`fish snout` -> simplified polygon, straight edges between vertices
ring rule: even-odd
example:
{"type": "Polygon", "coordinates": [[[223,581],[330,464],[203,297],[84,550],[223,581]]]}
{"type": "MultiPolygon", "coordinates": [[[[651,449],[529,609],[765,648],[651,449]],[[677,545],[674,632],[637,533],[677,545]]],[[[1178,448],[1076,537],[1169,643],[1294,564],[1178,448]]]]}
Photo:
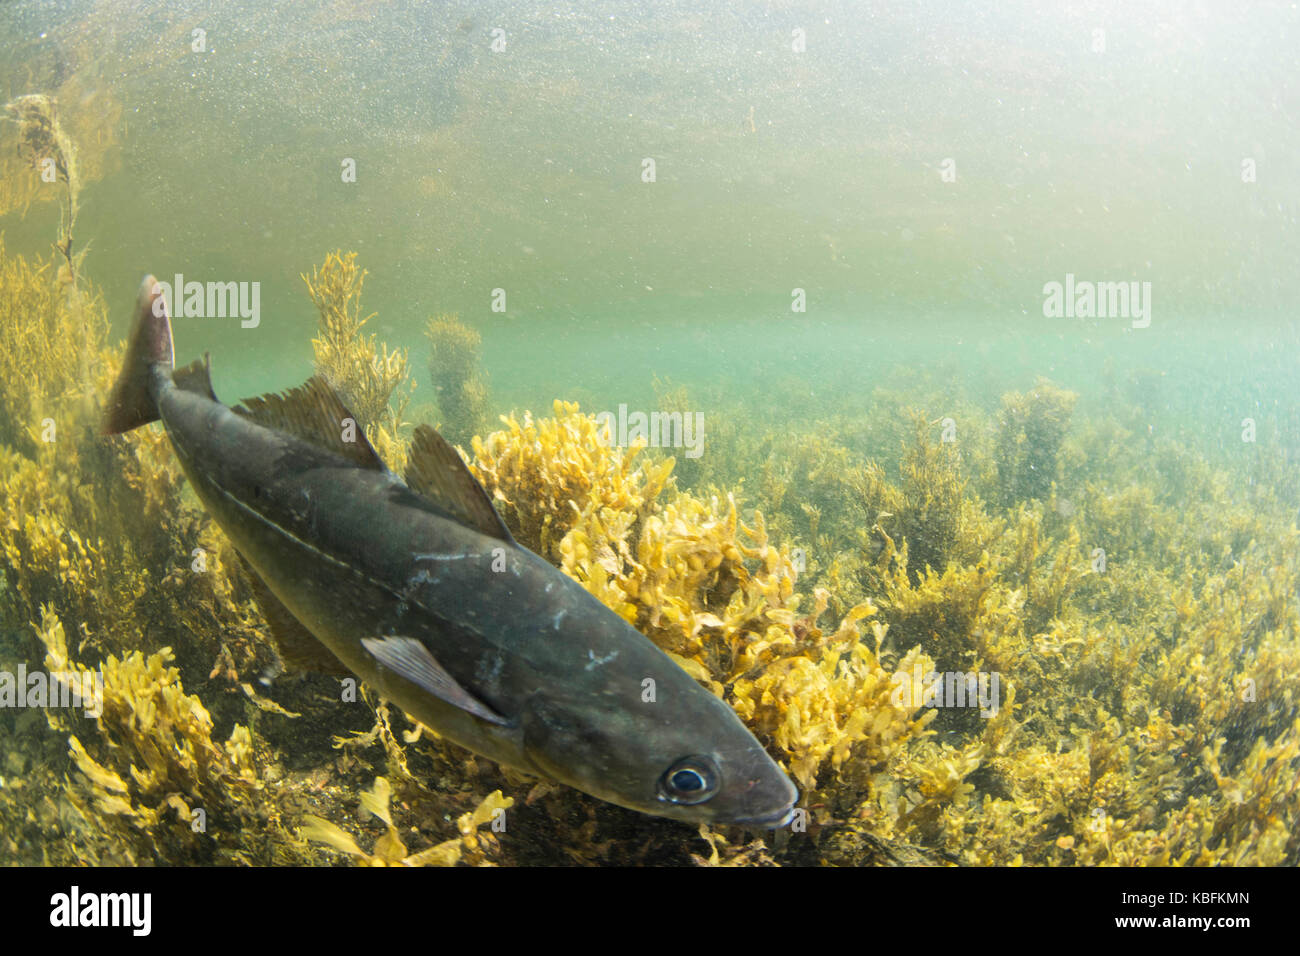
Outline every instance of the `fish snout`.
{"type": "Polygon", "coordinates": [[[724,814],[719,814],[719,822],[761,828],[782,828],[792,820],[799,795],[798,789],[786,774],[762,749],[749,754],[747,772],[740,776],[724,814]]]}

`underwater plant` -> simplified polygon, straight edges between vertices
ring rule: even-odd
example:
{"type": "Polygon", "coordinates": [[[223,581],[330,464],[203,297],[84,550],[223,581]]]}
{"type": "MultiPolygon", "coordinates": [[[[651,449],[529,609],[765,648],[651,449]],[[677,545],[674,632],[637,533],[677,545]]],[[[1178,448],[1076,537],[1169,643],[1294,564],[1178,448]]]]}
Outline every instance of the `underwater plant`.
{"type": "MultiPolygon", "coordinates": [[[[241,823],[258,817],[252,794],[261,786],[248,728],[236,724],[224,745],[212,741],[212,719],[198,698],[184,693],[168,647],[147,657],[137,649],[120,659],[110,653],[95,676],[102,682],[102,701],[98,702],[93,757],[75,733],[68,737],[69,754],[79,774],[67,795],[83,816],[91,816],[111,825],[98,830],[85,848],[97,862],[107,853],[111,861],[122,851],[113,842],[129,848],[127,861],[165,860],[178,854],[219,851],[219,844],[201,839],[211,817],[212,826],[237,833],[241,823]],[[108,830],[117,839],[104,843],[108,830]]],[[[52,673],[72,676],[75,684],[85,684],[92,675],[70,657],[64,627],[57,615],[45,607],[38,633],[47,650],[45,663],[52,673]]],[[[51,726],[63,731],[64,720],[50,714],[51,726]]],[[[225,855],[246,853],[239,846],[229,846],[225,855]]]]}
{"type": "Polygon", "coordinates": [[[75,286],[81,253],[73,254],[74,230],[79,210],[81,180],[78,170],[77,150],[60,123],[55,100],[44,94],[27,94],[16,98],[3,106],[6,118],[17,124],[19,137],[17,155],[31,170],[39,174],[40,182],[63,183],[64,192],[61,198],[61,221],[55,247],[64,260],[64,282],[75,286]]]}
{"type": "Polygon", "coordinates": [[[672,475],[672,465],[665,462],[647,470],[639,467],[639,457],[644,447],[640,442],[625,451],[600,441],[600,427],[593,416],[580,414],[576,404],[555,400],[553,418],[534,419],[527,411],[521,422],[513,415],[503,418],[504,429],[473,440],[470,469],[491,497],[515,538],[529,548],[558,564],[558,547],[569,530],[593,502],[634,515],[672,475]]]}
{"type": "Polygon", "coordinates": [[[405,350],[391,350],[384,344],[376,345],[376,335],[364,336],[361,329],[375,314],[361,317],[360,300],[366,272],[356,265],[356,253],[336,251],[328,254],[322,264],[314,269],[311,276],[302,275],[310,296],[319,313],[318,334],[312,341],[316,370],[340,395],[381,454],[388,457],[393,467],[400,469],[404,461],[404,448],[398,435],[410,397],[408,382],[409,360],[405,350]]]}
{"type": "Polygon", "coordinates": [[[1071,416],[1078,398],[1075,393],[1061,389],[1041,378],[1028,393],[1009,392],[1004,395],[998,419],[997,463],[1001,505],[1010,507],[1021,501],[1046,498],[1058,477],[1058,458],[1062,443],[1069,429],[1071,416]]]}
{"type": "Polygon", "coordinates": [[[462,814],[456,823],[461,835],[414,854],[409,853],[393,823],[390,805],[392,790],[388,780],[382,776],[376,778],[372,789],[361,793],[361,811],[383,822],[387,828],[385,833],[377,839],[372,852],[367,853],[341,828],[325,819],[312,815],[306,815],[303,836],[356,858],[361,865],[378,866],[453,866],[464,861],[467,865],[493,865],[488,861],[499,845],[490,830],[483,832],[482,827],[502,818],[502,814],[515,804],[513,798],[504,798],[499,790],[488,795],[473,811],[462,814]]]}
{"type": "MultiPolygon", "coordinates": [[[[79,211],[82,184],[76,146],[61,124],[55,99],[45,94],[25,94],[5,104],[0,118],[12,121],[18,128],[17,158],[30,169],[31,192],[26,195],[23,210],[40,193],[39,184],[63,185],[59,194],[60,220],[54,246],[62,260],[57,271],[57,282],[63,293],[64,307],[73,326],[79,329],[87,325],[86,305],[79,287],[79,273],[86,250],[74,251],[74,234],[79,211]]],[[[89,362],[98,344],[93,341],[83,342],[78,336],[71,340],[76,351],[77,363],[74,367],[84,387],[90,374],[89,362]]],[[[24,331],[28,338],[50,333],[53,329],[38,325],[24,331]]],[[[19,278],[13,289],[31,288],[32,284],[19,278]]],[[[48,320],[50,312],[47,301],[41,315],[48,320]]],[[[48,345],[47,352],[69,346],[65,345],[48,345]]],[[[11,180],[6,176],[0,176],[0,181],[11,180]]],[[[5,200],[0,196],[0,211],[5,200]]],[[[14,329],[10,334],[25,334],[14,329]]],[[[22,188],[9,185],[8,190],[22,188]]]]}
{"type": "Polygon", "coordinates": [[[425,328],[425,334],[430,344],[429,375],[437,393],[437,403],[442,415],[439,431],[453,444],[466,444],[482,430],[487,421],[487,391],[480,366],[481,335],[461,322],[456,315],[441,314],[430,318],[425,328]]]}
{"type": "Polygon", "coordinates": [[[5,321],[0,327],[0,442],[35,458],[38,449],[50,447],[51,425],[54,439],[70,437],[73,429],[90,421],[86,411],[96,382],[91,378],[107,338],[107,323],[99,320],[104,305],[77,293],[65,294],[63,285],[54,280],[51,263],[34,262],[22,256],[10,256],[0,240],[0,313],[5,321]]]}

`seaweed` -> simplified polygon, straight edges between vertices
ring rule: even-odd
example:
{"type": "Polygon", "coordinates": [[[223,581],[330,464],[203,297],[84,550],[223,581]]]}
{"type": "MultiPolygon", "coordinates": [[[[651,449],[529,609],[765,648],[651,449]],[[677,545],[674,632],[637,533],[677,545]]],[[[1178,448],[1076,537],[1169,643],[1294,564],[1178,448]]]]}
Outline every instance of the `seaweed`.
{"type": "Polygon", "coordinates": [[[492,498],[514,536],[524,545],[557,563],[559,543],[582,514],[595,506],[637,516],[643,506],[669,479],[674,465],[668,461],[646,470],[637,466],[644,444],[636,444],[625,451],[601,441],[600,428],[594,417],[580,414],[576,404],[555,400],[553,419],[535,419],[526,411],[521,422],[513,414],[502,419],[505,429],[473,440],[470,468],[492,498]]]}
{"type": "Polygon", "coordinates": [[[82,253],[73,254],[74,230],[78,214],[81,185],[76,148],[60,122],[56,101],[46,94],[25,94],[4,105],[7,118],[17,124],[19,137],[17,155],[30,169],[39,173],[43,182],[63,183],[64,190],[61,200],[61,219],[55,247],[64,260],[63,281],[74,286],[82,253]]]}
{"type": "Polygon", "coordinates": [[[465,444],[482,431],[487,422],[487,409],[488,394],[480,366],[481,335],[461,322],[456,315],[443,314],[430,318],[424,331],[431,347],[429,367],[430,379],[436,389],[438,406],[442,414],[439,430],[450,442],[465,444]]]}
{"type": "MultiPolygon", "coordinates": [[[[212,741],[213,721],[198,697],[184,693],[168,647],[148,656],[136,650],[120,659],[110,653],[95,676],[102,681],[103,699],[94,718],[97,734],[91,739],[93,755],[74,732],[68,739],[69,754],[78,771],[66,793],[81,815],[96,824],[73,852],[93,862],[117,861],[123,852],[129,862],[164,861],[177,855],[245,860],[250,849],[236,844],[223,846],[220,834],[228,838],[259,819],[262,810],[252,797],[261,784],[249,729],[236,724],[224,745],[212,741]]],[[[53,674],[74,675],[73,683],[82,685],[91,674],[70,657],[62,621],[46,607],[37,633],[47,650],[45,663],[53,674]]],[[[51,726],[62,731],[65,718],[51,716],[51,726]]]]}
{"type": "Polygon", "coordinates": [[[384,343],[376,344],[376,335],[365,336],[361,330],[376,314],[361,317],[360,299],[367,272],[356,265],[356,253],[331,252],[310,276],[302,275],[310,297],[319,314],[318,335],[312,341],[316,370],[337,390],[378,451],[396,470],[404,467],[405,449],[399,437],[413,384],[409,386],[409,359],[406,350],[390,350],[384,343]]]}
{"type": "Polygon", "coordinates": [[[1070,424],[1071,416],[1077,400],[1076,393],[1061,389],[1043,378],[1027,393],[1009,392],[1002,397],[1002,406],[998,419],[998,447],[997,460],[1000,503],[1007,508],[1023,501],[1046,498],[1058,476],[1058,457],[1070,424]]]}
{"type": "Polygon", "coordinates": [[[382,776],[376,778],[372,790],[361,793],[360,810],[385,824],[387,830],[376,840],[372,852],[363,851],[351,836],[335,824],[314,815],[305,816],[302,834],[306,839],[327,845],[356,859],[363,866],[453,866],[462,862],[471,865],[486,865],[499,844],[491,829],[482,832],[482,827],[502,818],[502,814],[514,804],[513,798],[504,798],[499,790],[490,794],[472,811],[462,814],[456,823],[461,835],[415,853],[409,853],[393,821],[390,805],[392,790],[388,780],[382,776]]]}

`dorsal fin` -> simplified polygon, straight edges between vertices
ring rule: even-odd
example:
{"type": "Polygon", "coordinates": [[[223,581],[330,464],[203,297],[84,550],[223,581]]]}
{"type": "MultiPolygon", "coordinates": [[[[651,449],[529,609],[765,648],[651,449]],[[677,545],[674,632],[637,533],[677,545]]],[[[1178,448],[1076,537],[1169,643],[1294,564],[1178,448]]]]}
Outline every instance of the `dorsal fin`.
{"type": "Polygon", "coordinates": [[[416,427],[410,447],[405,479],[408,486],[466,525],[484,534],[513,543],[513,538],[493,506],[486,492],[470,471],[455,449],[445,441],[437,431],[426,425],[416,427]]]}
{"type": "Polygon", "coordinates": [[[327,382],[319,376],[314,376],[302,385],[282,393],[269,393],[259,397],[247,399],[232,410],[262,425],[285,432],[317,446],[344,456],[363,468],[382,470],[386,467],[367,439],[362,428],[327,382]]]}
{"type": "Polygon", "coordinates": [[[205,352],[202,360],[197,360],[182,368],[174,370],[172,374],[173,382],[178,388],[218,401],[211,384],[210,371],[210,354],[205,352]]]}

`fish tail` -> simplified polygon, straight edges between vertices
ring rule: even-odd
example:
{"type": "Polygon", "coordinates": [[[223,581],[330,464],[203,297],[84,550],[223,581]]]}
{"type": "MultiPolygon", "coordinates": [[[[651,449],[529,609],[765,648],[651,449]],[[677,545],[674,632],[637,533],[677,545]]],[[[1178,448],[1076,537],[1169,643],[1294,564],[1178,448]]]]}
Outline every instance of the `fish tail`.
{"type": "Polygon", "coordinates": [[[151,274],[142,280],[138,295],[134,320],[122,369],[112,389],[102,423],[103,434],[119,434],[159,419],[155,388],[156,372],[160,371],[169,377],[174,367],[174,355],[171,324],[161,286],[151,274]]]}

